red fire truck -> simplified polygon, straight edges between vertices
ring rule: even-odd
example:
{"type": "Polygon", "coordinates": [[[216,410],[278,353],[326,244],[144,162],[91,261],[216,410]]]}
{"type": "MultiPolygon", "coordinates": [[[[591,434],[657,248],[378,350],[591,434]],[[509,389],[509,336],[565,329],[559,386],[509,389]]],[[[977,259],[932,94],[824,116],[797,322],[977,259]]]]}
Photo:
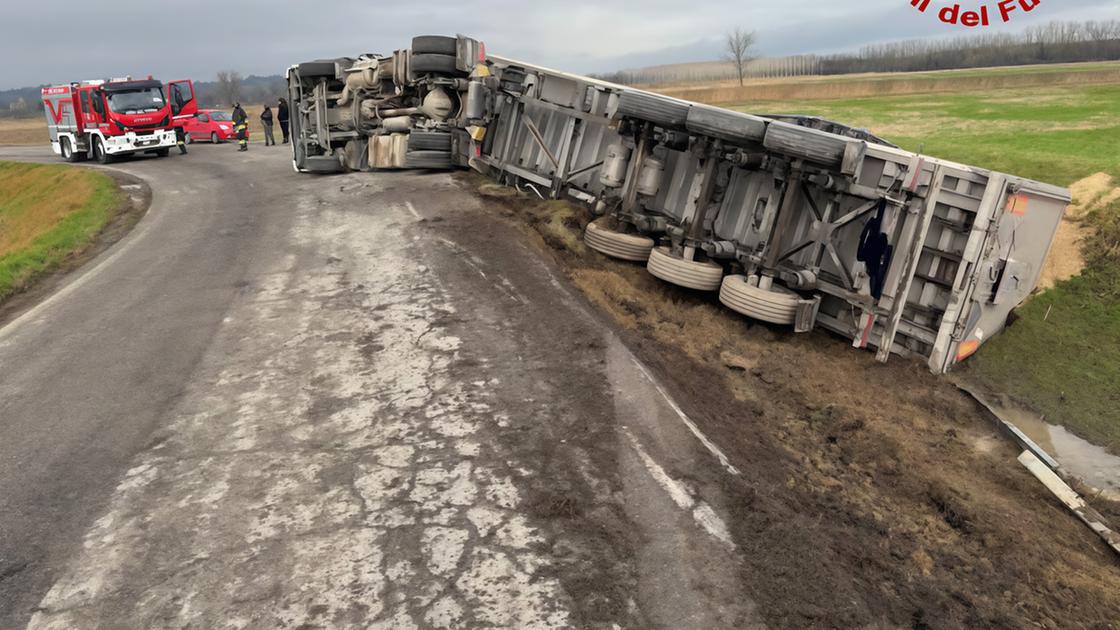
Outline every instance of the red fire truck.
{"type": "Polygon", "coordinates": [[[150,78],[143,80],[121,79],[88,81],[45,87],[41,90],[53,152],[72,162],[90,158],[105,164],[118,156],[142,152],[165,156],[176,143],[175,127],[197,112],[193,86],[189,80],[174,81],[165,85],[150,78]]]}

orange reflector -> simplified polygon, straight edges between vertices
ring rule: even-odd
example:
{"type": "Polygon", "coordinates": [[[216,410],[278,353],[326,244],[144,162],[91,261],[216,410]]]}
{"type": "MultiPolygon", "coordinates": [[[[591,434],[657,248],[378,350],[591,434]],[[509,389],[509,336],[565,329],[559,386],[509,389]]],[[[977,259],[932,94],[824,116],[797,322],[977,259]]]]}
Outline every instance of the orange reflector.
{"type": "Polygon", "coordinates": [[[1024,216],[1027,212],[1030,199],[1026,194],[1015,194],[1008,198],[1007,209],[1011,214],[1018,216],[1024,216]]]}
{"type": "Polygon", "coordinates": [[[980,341],[976,340],[969,340],[961,343],[958,348],[958,352],[956,356],[956,362],[962,361],[970,356],[977,351],[980,345],[980,341]]]}

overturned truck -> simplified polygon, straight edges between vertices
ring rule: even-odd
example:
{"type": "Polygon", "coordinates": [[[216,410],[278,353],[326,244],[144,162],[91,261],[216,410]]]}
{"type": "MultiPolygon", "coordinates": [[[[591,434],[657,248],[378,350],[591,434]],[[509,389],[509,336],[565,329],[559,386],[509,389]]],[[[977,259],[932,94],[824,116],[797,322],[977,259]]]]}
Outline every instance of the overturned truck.
{"type": "Polygon", "coordinates": [[[401,168],[471,167],[509,185],[528,186],[545,195],[586,204],[597,217],[585,230],[585,243],[607,256],[644,263],[657,278],[698,291],[718,291],[722,304],[745,316],[806,332],[818,325],[853,340],[854,347],[874,349],[882,362],[892,354],[921,356],[935,374],[948,371],[1005,326],[1010,313],[1033,291],[1069,198],[1067,189],[905,151],[865,131],[813,117],[746,114],[685,101],[487,54],[482,43],[467,37],[420,36],[407,51],[299,63],[288,70],[295,169],[302,172],[325,173],[401,168]]]}

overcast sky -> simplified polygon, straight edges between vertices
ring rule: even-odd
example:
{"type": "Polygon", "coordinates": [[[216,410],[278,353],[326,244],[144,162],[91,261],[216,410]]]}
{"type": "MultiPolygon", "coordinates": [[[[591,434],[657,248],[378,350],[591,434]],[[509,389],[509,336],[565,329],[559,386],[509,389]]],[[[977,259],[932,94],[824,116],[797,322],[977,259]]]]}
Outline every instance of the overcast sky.
{"type": "MultiPolygon", "coordinates": [[[[0,89],[126,74],[212,80],[216,71],[228,68],[247,74],[276,74],[292,63],[322,57],[347,56],[365,52],[386,53],[408,45],[412,34],[467,34],[485,41],[490,52],[565,70],[587,73],[666,63],[709,60],[720,57],[720,34],[737,25],[758,32],[757,53],[767,56],[847,50],[872,42],[951,34],[968,30],[939,24],[933,14],[919,15],[906,0],[475,0],[317,0],[193,0],[172,3],[161,0],[34,0],[5,2],[0,32],[0,89]]],[[[1031,14],[1022,14],[1013,28],[1055,19],[1078,20],[1120,17],[1120,0],[1044,0],[1031,14]]],[[[979,6],[983,0],[962,0],[965,8],[979,6]]],[[[931,9],[950,3],[934,0],[931,9]]]]}

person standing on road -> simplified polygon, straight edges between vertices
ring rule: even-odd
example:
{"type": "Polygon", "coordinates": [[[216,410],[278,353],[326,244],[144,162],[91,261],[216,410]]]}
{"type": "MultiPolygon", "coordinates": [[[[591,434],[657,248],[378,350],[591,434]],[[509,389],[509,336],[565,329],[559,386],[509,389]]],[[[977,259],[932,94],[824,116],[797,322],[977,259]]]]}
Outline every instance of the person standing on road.
{"type": "Polygon", "coordinates": [[[186,139],[186,135],[182,125],[176,125],[174,129],[176,137],[176,142],[181,154],[187,154],[186,139]]]}
{"type": "Polygon", "coordinates": [[[289,142],[289,113],[288,106],[284,98],[278,98],[278,107],[276,116],[277,121],[281,128],[283,139],[283,143],[286,144],[289,142]]]}
{"type": "Polygon", "coordinates": [[[239,103],[234,103],[234,108],[232,115],[234,126],[240,146],[239,151],[247,151],[247,115],[239,103]]]}
{"type": "Polygon", "coordinates": [[[273,133],[273,114],[269,106],[266,105],[260,117],[264,133],[265,146],[273,146],[276,144],[273,133]]]}

